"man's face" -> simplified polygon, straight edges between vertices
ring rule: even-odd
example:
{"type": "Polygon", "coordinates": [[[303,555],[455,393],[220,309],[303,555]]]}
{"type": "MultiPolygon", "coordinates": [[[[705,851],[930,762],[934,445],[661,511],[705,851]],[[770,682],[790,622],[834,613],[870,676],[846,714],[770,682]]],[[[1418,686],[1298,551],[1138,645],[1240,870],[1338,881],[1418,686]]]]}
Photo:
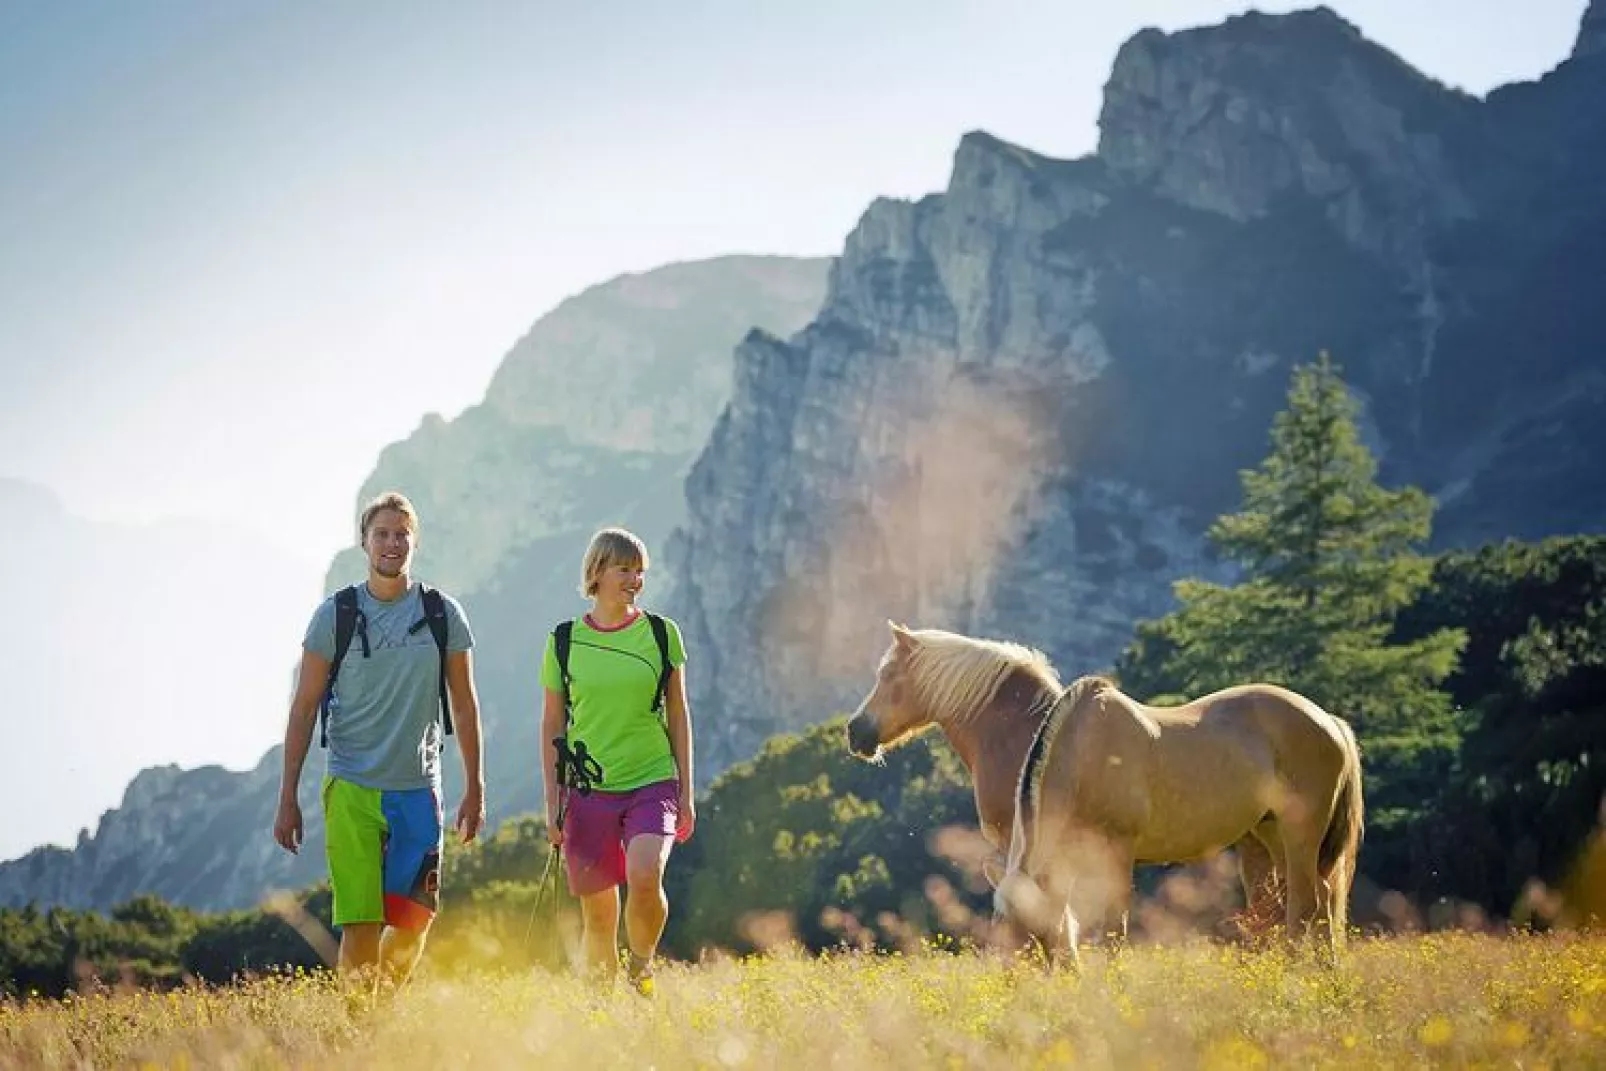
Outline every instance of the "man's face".
{"type": "Polygon", "coordinates": [[[414,544],[414,537],[408,517],[396,510],[384,509],[372,515],[363,543],[372,572],[388,580],[409,573],[414,544]]]}

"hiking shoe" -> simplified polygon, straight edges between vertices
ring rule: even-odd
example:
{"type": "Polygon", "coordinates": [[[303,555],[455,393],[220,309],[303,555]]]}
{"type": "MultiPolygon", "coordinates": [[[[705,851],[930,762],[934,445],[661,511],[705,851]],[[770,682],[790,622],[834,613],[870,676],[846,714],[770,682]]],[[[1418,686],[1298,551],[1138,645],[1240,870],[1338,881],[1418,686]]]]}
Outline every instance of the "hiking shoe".
{"type": "Polygon", "coordinates": [[[631,953],[628,967],[627,978],[632,989],[642,997],[652,999],[655,994],[654,969],[650,959],[642,959],[631,953]]]}

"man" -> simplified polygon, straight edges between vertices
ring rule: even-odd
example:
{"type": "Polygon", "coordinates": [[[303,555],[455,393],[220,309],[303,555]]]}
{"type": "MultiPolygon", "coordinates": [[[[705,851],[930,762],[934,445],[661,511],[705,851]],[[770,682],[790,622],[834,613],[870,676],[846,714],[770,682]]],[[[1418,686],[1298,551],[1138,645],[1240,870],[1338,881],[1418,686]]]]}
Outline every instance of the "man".
{"type": "MultiPolygon", "coordinates": [[[[322,790],[334,923],[341,928],[339,972],[372,994],[380,982],[404,984],[416,965],[438,905],[442,833],[440,755],[442,748],[441,670],[443,660],[452,721],[464,764],[465,791],[454,825],[464,844],[475,839],[485,821],[480,728],[471,659],[472,635],[460,604],[442,593],[438,607],[445,610],[445,659],[426,616],[424,588],[409,575],[418,536],[417,514],[406,496],[393,492],[378,496],[362,511],[359,529],[369,578],[355,589],[356,612],[349,646],[339,664],[325,719],[328,755],[322,790]]],[[[298,853],[304,833],[297,789],[336,653],[336,595],[320,604],[307,629],[298,682],[288,720],[275,838],[287,851],[298,853]]]]}

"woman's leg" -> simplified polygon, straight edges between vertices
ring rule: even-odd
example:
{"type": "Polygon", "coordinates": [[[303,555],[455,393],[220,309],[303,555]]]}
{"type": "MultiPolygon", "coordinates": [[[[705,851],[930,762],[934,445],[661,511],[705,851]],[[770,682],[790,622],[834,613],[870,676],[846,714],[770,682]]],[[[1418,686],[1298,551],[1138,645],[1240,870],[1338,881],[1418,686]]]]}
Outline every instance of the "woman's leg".
{"type": "Polygon", "coordinates": [[[637,962],[651,962],[667,921],[668,903],[663,886],[663,879],[674,837],[654,834],[642,834],[634,837],[626,847],[626,875],[628,890],[625,915],[626,933],[630,952],[637,962]]]}
{"type": "Polygon", "coordinates": [[[664,873],[674,841],[678,816],[678,781],[665,780],[634,791],[624,818],[625,868],[628,893],[626,908],[626,933],[632,960],[632,974],[640,974],[651,962],[667,921],[668,903],[663,884],[664,873]]]}
{"type": "Polygon", "coordinates": [[[586,969],[611,979],[617,967],[617,936],[620,910],[618,887],[626,878],[625,858],[619,831],[626,801],[599,792],[588,795],[575,794],[571,799],[564,830],[563,850],[570,892],[580,903],[583,926],[582,942],[586,969]]]}
{"type": "Polygon", "coordinates": [[[618,962],[616,949],[619,914],[619,904],[617,886],[611,886],[603,890],[579,897],[583,924],[583,947],[587,972],[611,978],[618,962]]]}

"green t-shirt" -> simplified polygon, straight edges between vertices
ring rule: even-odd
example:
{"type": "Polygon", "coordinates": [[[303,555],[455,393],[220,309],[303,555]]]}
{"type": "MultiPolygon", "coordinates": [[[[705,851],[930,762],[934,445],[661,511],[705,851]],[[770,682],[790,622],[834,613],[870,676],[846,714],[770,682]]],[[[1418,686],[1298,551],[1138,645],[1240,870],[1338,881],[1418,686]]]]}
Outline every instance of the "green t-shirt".
{"type": "MultiPolygon", "coordinates": [[[[611,631],[594,629],[583,616],[574,621],[569,654],[571,717],[569,741],[583,741],[604,772],[596,788],[605,791],[625,791],[678,777],[664,719],[651,710],[662,662],[647,614],[641,612],[632,623],[611,631]]],[[[548,633],[540,678],[545,689],[563,691],[553,636],[548,633]]],[[[674,620],[665,618],[671,665],[678,667],[686,663],[681,633],[674,620]]]]}

